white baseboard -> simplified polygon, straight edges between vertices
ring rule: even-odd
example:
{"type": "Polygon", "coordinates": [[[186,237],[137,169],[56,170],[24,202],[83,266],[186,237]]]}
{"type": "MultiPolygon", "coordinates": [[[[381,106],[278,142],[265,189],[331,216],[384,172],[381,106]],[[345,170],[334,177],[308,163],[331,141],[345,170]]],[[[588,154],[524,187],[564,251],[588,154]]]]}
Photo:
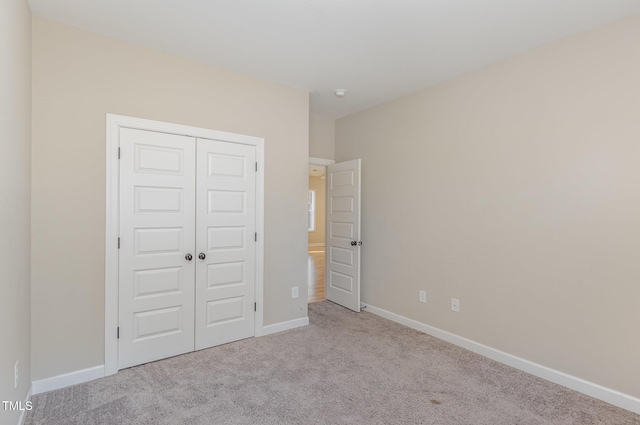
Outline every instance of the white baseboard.
{"type": "MultiPolygon", "coordinates": [[[[32,382],[32,394],[34,395],[90,381],[96,379],[101,378],[105,376],[105,370],[104,365],[94,367],[76,371],[32,382]]],[[[264,326],[258,336],[263,336],[292,329],[299,327],[309,325],[309,317],[305,317],[271,325],[264,326]]]]}
{"type": "Polygon", "coordinates": [[[105,375],[104,365],[94,367],[76,371],[32,382],[32,391],[34,395],[86,382],[106,376],[105,375]]]}
{"type": "MultiPolygon", "coordinates": [[[[26,415],[27,411],[23,409],[20,414],[18,421],[18,425],[23,425],[26,418],[26,415]]],[[[24,405],[26,405],[26,402],[30,401],[32,394],[33,385],[30,385],[29,389],[24,401],[24,405]]]]}
{"type": "Polygon", "coordinates": [[[309,317],[304,317],[302,318],[296,319],[284,322],[282,322],[270,325],[264,326],[262,332],[260,336],[265,336],[271,334],[288,330],[308,325],[309,323],[309,317]]]}
{"type": "Polygon", "coordinates": [[[640,399],[602,386],[568,374],[530,361],[490,347],[471,340],[411,319],[368,304],[363,303],[367,308],[364,310],[451,343],[491,359],[536,376],[622,408],[640,415],[640,399]]]}

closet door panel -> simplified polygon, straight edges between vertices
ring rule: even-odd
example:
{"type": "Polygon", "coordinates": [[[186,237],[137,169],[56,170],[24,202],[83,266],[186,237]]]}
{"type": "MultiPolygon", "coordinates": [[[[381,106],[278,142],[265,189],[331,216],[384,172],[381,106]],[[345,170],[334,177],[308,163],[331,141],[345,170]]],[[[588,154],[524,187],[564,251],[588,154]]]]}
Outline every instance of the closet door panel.
{"type": "Polygon", "coordinates": [[[249,337],[254,336],[255,268],[256,177],[255,164],[256,158],[255,147],[213,140],[197,139],[196,220],[196,243],[198,256],[196,262],[196,301],[195,344],[197,350],[249,337]]]}
{"type": "Polygon", "coordinates": [[[120,129],[120,239],[119,262],[119,368],[124,368],[180,354],[194,350],[195,232],[195,138],[131,129],[120,129]],[[194,258],[190,261],[184,257],[190,253],[194,258]]]}

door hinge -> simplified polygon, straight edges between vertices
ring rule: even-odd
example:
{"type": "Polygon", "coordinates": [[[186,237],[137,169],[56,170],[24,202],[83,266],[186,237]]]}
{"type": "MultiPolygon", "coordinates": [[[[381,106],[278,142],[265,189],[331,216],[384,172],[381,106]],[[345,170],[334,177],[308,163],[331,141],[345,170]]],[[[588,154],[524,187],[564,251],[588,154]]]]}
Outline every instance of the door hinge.
{"type": "Polygon", "coordinates": [[[256,162],[255,165],[255,170],[257,173],[258,169],[258,162],[256,162]]]}
{"type": "Polygon", "coordinates": [[[118,159],[122,158],[121,157],[121,149],[119,146],[118,151],[118,159]]]}
{"type": "Polygon", "coordinates": [[[120,329],[121,328],[117,327],[117,339],[119,339],[120,335],[120,329]]]}
{"type": "Polygon", "coordinates": [[[257,232],[255,232],[254,235],[254,239],[257,243],[257,232]]]}
{"type": "Polygon", "coordinates": [[[118,237],[118,239],[117,246],[119,250],[120,248],[120,237],[118,237]]]}
{"type": "Polygon", "coordinates": [[[257,312],[257,303],[254,303],[254,312],[257,312]]]}

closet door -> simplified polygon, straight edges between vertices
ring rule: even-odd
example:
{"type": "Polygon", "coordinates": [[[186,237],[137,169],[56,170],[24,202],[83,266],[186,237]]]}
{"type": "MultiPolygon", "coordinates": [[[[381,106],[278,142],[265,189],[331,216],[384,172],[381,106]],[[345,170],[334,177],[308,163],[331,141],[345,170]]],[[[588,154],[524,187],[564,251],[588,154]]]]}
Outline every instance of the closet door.
{"type": "Polygon", "coordinates": [[[196,262],[196,302],[195,347],[200,349],[254,336],[254,306],[256,207],[256,148],[252,146],[202,139],[197,139],[197,145],[196,262]]]}
{"type": "Polygon", "coordinates": [[[121,129],[120,138],[121,157],[120,162],[120,239],[119,262],[119,369],[180,354],[194,350],[194,288],[196,256],[194,252],[195,240],[195,138],[129,129],[121,129]]]}

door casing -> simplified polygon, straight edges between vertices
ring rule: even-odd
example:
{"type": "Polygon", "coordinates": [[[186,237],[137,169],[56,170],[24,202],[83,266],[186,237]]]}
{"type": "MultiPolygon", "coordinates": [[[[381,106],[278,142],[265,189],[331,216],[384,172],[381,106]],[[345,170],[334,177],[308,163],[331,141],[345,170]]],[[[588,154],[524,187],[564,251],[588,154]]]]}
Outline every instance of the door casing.
{"type": "Polygon", "coordinates": [[[105,376],[112,375],[118,372],[118,243],[119,231],[119,137],[121,128],[127,128],[160,132],[255,146],[258,169],[256,176],[256,227],[257,237],[255,263],[255,298],[257,305],[255,317],[255,336],[263,336],[264,286],[264,142],[263,138],[157,121],[111,114],[106,114],[106,210],[105,243],[105,355],[104,372],[105,376]]]}

